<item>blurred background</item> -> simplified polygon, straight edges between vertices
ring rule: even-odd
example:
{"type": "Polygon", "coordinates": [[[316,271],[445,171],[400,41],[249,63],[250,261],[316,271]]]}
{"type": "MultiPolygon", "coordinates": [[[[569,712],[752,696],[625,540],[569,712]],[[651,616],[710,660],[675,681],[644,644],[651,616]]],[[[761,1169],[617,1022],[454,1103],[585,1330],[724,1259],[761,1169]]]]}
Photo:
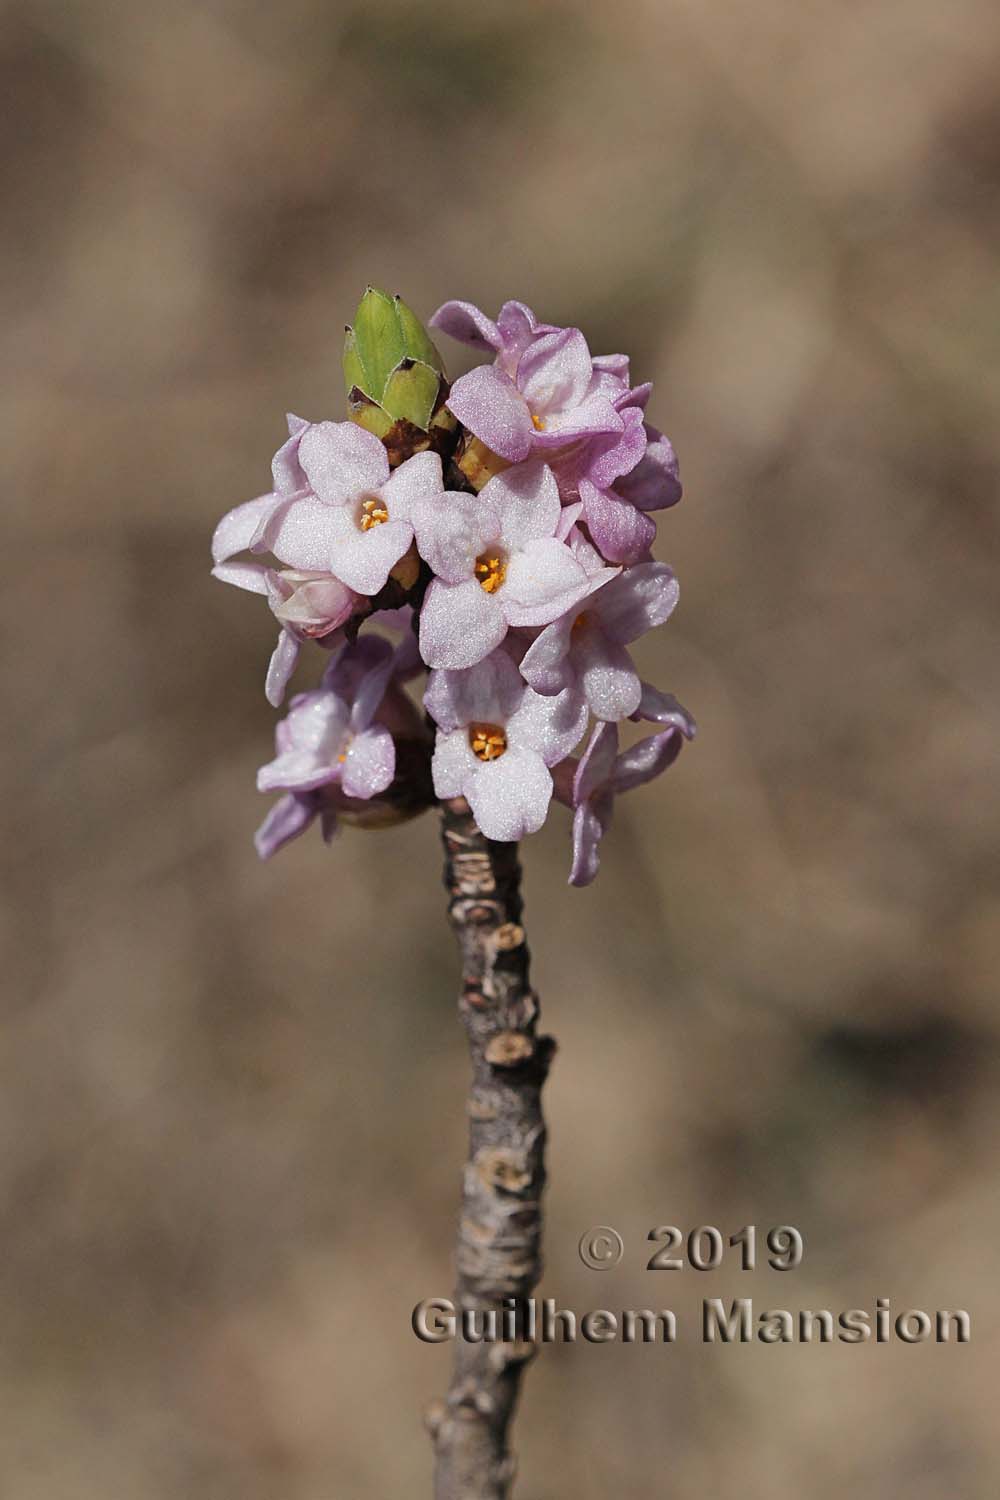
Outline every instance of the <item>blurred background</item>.
{"type": "Polygon", "coordinates": [[[561,1041],[552,1079],[547,1294],[576,1309],[672,1306],[683,1328],[675,1348],[551,1347],[531,1371],[517,1431],[521,1500],[646,1495],[727,1500],[983,1500],[996,1494],[1000,906],[996,555],[1000,16],[989,0],[757,1],[394,3],[68,0],[4,6],[0,31],[5,501],[14,557],[4,587],[3,1022],[0,1098],[0,1489],[17,1500],[355,1500],[430,1492],[422,1407],[446,1386],[450,1349],[419,1345],[408,1324],[414,1302],[449,1292],[467,1074],[432,816],[391,834],[346,834],[331,851],[313,834],[261,867],[250,838],[267,805],[253,788],[274,728],[261,688],[274,625],[263,603],[209,580],[208,537],[222,510],[265,489],[285,410],[339,418],[341,333],[367,280],[398,290],[425,317],[445,298],[525,299],[547,320],[582,324],[595,351],[626,349],[680,455],[687,497],[662,518],[657,550],[681,575],[680,611],[640,652],[643,670],[694,710],[701,733],[667,778],[622,803],[596,887],[568,891],[568,825],[558,812],[524,850],[528,921],[546,1024],[561,1041]],[[700,1298],[743,1295],[763,1307],[967,1307],[972,1345],[704,1348],[696,1336],[700,1298]],[[649,1228],[797,1224],[807,1241],[799,1271],[649,1274],[649,1228]],[[605,1222],[625,1237],[625,1263],[602,1277],[578,1262],[580,1233],[605,1222]]]}

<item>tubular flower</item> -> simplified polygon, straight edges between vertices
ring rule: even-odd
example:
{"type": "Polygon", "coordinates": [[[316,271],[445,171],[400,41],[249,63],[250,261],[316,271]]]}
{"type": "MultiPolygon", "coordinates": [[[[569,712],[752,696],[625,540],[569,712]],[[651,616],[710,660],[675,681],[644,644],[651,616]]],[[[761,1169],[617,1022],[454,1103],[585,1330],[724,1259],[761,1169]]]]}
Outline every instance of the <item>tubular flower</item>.
{"type": "Polygon", "coordinates": [[[424,661],[432,668],[460,669],[473,666],[501,643],[510,627],[546,625],[585,596],[592,585],[582,565],[556,533],[563,515],[557,486],[549,467],[534,463],[513,468],[491,480],[471,506],[447,511],[439,506],[440,530],[430,521],[420,547],[436,575],[427,590],[420,617],[420,648],[424,661]]]}
{"type": "Polygon", "coordinates": [[[539,334],[519,353],[512,373],[501,362],[477,367],[454,383],[446,404],[460,423],[502,458],[515,463],[558,450],[579,439],[623,431],[623,421],[612,400],[624,390],[623,382],[606,369],[596,368],[581,330],[568,327],[539,334]]]}
{"type": "Polygon", "coordinates": [[[554,785],[548,767],[563,759],[581,738],[588,716],[581,696],[573,690],[545,699],[526,686],[509,655],[501,649],[465,671],[432,671],[423,702],[439,729],[432,765],[435,794],[441,798],[465,796],[481,830],[489,838],[510,842],[538,829],[545,820],[554,785]]]}
{"type": "Polygon", "coordinates": [[[588,885],[596,877],[600,864],[600,842],[612,822],[614,799],[619,794],[652,780],[674,763],[685,741],[694,735],[694,724],[679,704],[676,720],[664,731],[647,737],[620,754],[617,724],[604,722],[597,725],[579,762],[566,760],[557,769],[558,796],[573,808],[573,853],[569,883],[576,886],[588,885]]]}
{"type": "Polygon", "coordinates": [[[615,722],[634,713],[640,706],[642,692],[640,679],[626,648],[648,630],[666,621],[676,605],[679,586],[667,565],[650,561],[625,570],[606,581],[599,573],[591,581],[591,591],[558,620],[543,629],[529,647],[520,664],[522,676],[539,694],[554,694],[573,686],[580,689],[591,712],[599,719],[615,722]]]}

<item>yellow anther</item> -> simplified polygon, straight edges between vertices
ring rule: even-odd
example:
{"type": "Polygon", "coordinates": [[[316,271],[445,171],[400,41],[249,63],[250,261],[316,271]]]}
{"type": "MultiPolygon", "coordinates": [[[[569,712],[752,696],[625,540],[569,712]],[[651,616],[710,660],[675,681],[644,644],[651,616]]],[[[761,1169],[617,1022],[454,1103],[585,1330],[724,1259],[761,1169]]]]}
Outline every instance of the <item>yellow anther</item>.
{"type": "Polygon", "coordinates": [[[499,726],[487,723],[474,723],[469,726],[468,733],[470,746],[473,752],[480,760],[487,762],[497,759],[507,751],[507,739],[505,733],[499,726]]]}
{"type": "Polygon", "coordinates": [[[577,634],[583,627],[587,621],[588,617],[587,612],[583,611],[576,616],[571,627],[571,635],[577,634]]]}
{"type": "Polygon", "coordinates": [[[504,583],[506,572],[505,560],[499,555],[491,555],[484,553],[478,557],[475,564],[474,575],[481,586],[486,592],[492,594],[504,583]]]}
{"type": "Polygon", "coordinates": [[[541,417],[534,413],[532,413],[532,422],[535,430],[540,432],[545,430],[545,422],[541,417]]]}
{"type": "Polygon", "coordinates": [[[362,531],[367,531],[389,520],[389,513],[382,499],[375,495],[369,495],[361,502],[359,520],[362,531]]]}

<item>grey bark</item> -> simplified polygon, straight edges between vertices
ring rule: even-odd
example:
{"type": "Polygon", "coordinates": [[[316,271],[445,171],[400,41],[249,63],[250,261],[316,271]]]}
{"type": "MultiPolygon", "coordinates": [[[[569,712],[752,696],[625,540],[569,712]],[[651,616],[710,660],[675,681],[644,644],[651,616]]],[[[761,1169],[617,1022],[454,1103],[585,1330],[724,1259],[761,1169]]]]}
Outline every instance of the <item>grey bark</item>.
{"type": "MultiPolygon", "coordinates": [[[[551,1038],[537,1035],[538,1001],[529,983],[529,956],[523,927],[518,845],[491,842],[478,830],[464,799],[441,803],[449,915],[463,961],[460,1013],[467,1035],[471,1061],[468,1156],[464,1172],[456,1261],[456,1309],[462,1311],[515,1310],[520,1330],[525,1303],[540,1278],[545,1132],[540,1096],[555,1045],[551,1038]]],[[[446,1399],[433,1402],[426,1416],[435,1449],[435,1500],[507,1500],[515,1469],[507,1438],[523,1371],[536,1346],[519,1336],[508,1342],[467,1342],[459,1336],[454,1345],[454,1371],[446,1399]]]]}

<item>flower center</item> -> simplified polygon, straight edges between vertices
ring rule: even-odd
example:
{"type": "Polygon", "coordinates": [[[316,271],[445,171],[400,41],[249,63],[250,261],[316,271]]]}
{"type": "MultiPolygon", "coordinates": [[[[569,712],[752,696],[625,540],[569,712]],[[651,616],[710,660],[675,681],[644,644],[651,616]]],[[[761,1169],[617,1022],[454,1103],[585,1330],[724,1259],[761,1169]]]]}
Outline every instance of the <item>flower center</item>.
{"type": "Polygon", "coordinates": [[[506,561],[502,554],[495,554],[483,553],[476,560],[474,571],[474,576],[484,590],[491,595],[504,583],[506,575],[506,561]]]}
{"type": "Polygon", "coordinates": [[[384,502],[378,495],[371,494],[364,497],[361,502],[359,510],[358,523],[362,531],[366,532],[379,525],[386,523],[389,519],[389,514],[384,502]]]}
{"type": "Polygon", "coordinates": [[[545,430],[546,426],[544,419],[533,412],[531,418],[535,430],[541,432],[545,430]]]}
{"type": "Polygon", "coordinates": [[[507,738],[503,729],[496,725],[488,723],[477,722],[469,725],[468,733],[470,746],[473,752],[480,760],[487,762],[497,759],[507,751],[507,738]]]}

